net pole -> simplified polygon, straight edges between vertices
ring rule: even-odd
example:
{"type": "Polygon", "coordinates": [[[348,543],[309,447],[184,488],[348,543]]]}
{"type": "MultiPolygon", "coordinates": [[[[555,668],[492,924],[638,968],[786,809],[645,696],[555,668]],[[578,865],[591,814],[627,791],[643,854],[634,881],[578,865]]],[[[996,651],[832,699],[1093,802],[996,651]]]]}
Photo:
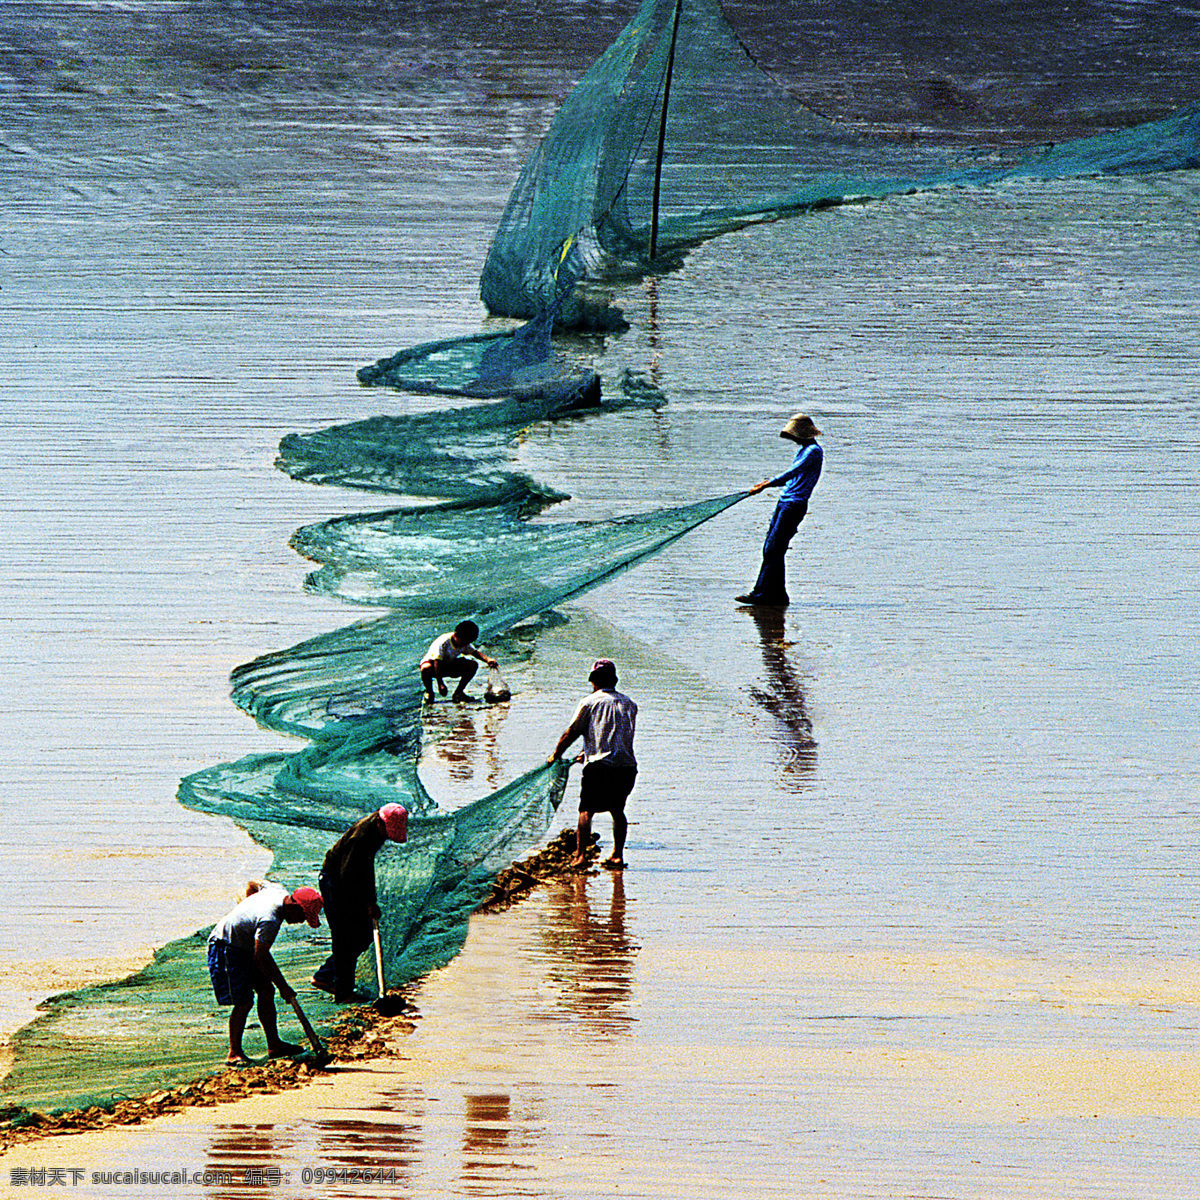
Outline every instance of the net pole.
{"type": "Polygon", "coordinates": [[[676,0],[671,41],[668,54],[665,76],[653,191],[649,253],[650,261],[656,257],[662,167],[665,149],[666,126],[676,44],[680,19],[682,0],[676,0]]]}

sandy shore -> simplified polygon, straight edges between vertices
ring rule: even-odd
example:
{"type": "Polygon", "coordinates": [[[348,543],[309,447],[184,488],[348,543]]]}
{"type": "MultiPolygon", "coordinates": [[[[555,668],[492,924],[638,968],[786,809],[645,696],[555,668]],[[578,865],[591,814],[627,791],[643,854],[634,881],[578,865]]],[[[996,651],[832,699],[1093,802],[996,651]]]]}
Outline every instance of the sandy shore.
{"type": "MultiPolygon", "coordinates": [[[[265,1169],[283,1186],[313,1185],[319,1170],[344,1172],[331,1194],[376,1194],[364,1172],[388,1171],[381,1194],[400,1184],[419,1195],[518,1194],[518,1185],[546,1195],[888,1195],[890,1186],[931,1174],[975,1197],[1109,1195],[1111,1163],[1157,1125],[1200,1119],[1194,1084],[1200,1060],[1149,1045],[1116,1045],[1106,1036],[1107,1014],[1177,1009],[1200,996],[1200,975],[1192,963],[1138,970],[1132,962],[1098,962],[1078,975],[1017,958],[965,954],[803,953],[746,956],[735,966],[696,945],[633,937],[644,878],[632,873],[556,882],[507,912],[475,917],[465,953],[416,989],[413,1032],[393,1040],[391,1057],[338,1065],[301,1089],[176,1113],[142,1124],[41,1140],[10,1148],[0,1162],[10,1173],[69,1167],[87,1172],[78,1187],[104,1193],[91,1174],[156,1168],[233,1174],[237,1184],[265,1169]],[[993,1032],[987,1042],[972,1033],[973,1021],[1008,1005],[1057,1014],[1063,1037],[1038,1045],[993,1032]],[[759,1003],[782,973],[797,990],[780,1015],[767,1015],[759,1003]],[[823,997],[827,1019],[814,1019],[814,997],[823,997]],[[877,1138],[888,1151],[868,1151],[877,1138]]],[[[1126,1194],[1159,1196],[1178,1163],[1168,1155],[1160,1163],[1142,1160],[1126,1194]]]]}

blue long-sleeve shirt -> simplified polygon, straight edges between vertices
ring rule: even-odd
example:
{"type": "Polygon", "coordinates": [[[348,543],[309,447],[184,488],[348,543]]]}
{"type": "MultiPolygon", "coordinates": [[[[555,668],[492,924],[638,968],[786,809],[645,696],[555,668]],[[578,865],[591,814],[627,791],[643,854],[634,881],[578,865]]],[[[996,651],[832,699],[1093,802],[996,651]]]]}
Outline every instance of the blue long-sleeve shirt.
{"type": "Polygon", "coordinates": [[[812,442],[800,446],[790,467],[784,472],[770,481],[768,486],[786,485],[778,503],[807,502],[819,479],[823,463],[823,450],[818,443],[812,442]]]}

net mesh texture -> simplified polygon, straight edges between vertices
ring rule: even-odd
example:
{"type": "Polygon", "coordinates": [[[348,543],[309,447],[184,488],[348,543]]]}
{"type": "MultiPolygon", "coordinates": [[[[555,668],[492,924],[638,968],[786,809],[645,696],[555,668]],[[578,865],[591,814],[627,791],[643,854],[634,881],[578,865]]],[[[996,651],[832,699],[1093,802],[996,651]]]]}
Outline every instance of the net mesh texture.
{"type": "MultiPolygon", "coordinates": [[[[186,807],[231,819],[274,855],[269,877],[289,888],[315,882],[326,850],[355,820],[389,802],[403,803],[411,815],[404,845],[385,844],[375,860],[386,987],[401,986],[450,961],[464,945],[470,915],[488,892],[492,877],[543,838],[566,787],[568,765],[541,763],[490,795],[450,811],[442,811],[416,774],[422,743],[420,660],[433,637],[470,615],[481,626],[481,639],[501,647],[505,633],[630,566],[741,499],[744,493],[606,522],[551,521],[537,515],[559,495],[511,468],[514,439],[534,419],[599,418],[624,405],[662,403],[662,395],[635,382],[611,404],[578,411],[548,393],[437,413],[375,419],[283,439],[278,463],[299,478],[441,500],[386,512],[343,517],[296,531],[292,545],[319,565],[308,587],[390,612],[261,657],[232,671],[232,699],[263,727],[306,739],[300,751],[261,754],[209,768],[182,780],[178,797],[186,807]]],[[[221,1068],[228,1010],[216,1006],[207,977],[207,929],[161,948],[147,967],[130,978],[53,997],[12,1042],[13,1065],[3,1085],[5,1104],[51,1112],[167,1089],[221,1068]]],[[[329,1027],[340,1011],[326,995],[302,986],[329,953],[327,930],[298,925],[280,932],[273,951],[287,979],[301,988],[306,1013],[318,1029],[329,1027]]],[[[357,984],[364,997],[377,995],[373,956],[360,959],[357,984]]]]}

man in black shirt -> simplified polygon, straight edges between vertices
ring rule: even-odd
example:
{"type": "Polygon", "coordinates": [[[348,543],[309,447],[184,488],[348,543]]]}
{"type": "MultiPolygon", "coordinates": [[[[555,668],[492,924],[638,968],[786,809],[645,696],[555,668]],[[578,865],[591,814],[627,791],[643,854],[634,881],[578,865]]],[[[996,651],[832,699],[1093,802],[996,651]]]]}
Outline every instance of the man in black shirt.
{"type": "Polygon", "coordinates": [[[379,919],[374,870],[375,856],[386,840],[405,842],[407,834],[407,810],[400,804],[390,804],[356,822],[327,852],[319,878],[319,884],[331,937],[331,954],[312,979],[313,986],[332,993],[336,1002],[348,1002],[354,999],[355,973],[359,956],[372,944],[373,923],[379,919]]]}

